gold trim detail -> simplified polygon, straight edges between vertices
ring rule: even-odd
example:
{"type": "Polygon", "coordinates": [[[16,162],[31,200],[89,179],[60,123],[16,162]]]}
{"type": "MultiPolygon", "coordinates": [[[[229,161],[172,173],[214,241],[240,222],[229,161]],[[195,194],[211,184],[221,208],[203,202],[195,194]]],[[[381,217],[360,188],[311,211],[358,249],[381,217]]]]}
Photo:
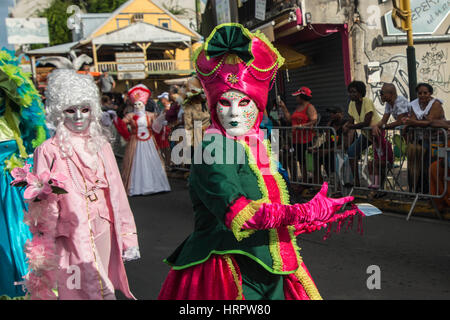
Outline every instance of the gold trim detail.
{"type": "Polygon", "coordinates": [[[261,199],[256,201],[252,201],[245,206],[233,219],[231,223],[231,229],[237,240],[240,241],[243,239],[248,237],[257,230],[241,230],[246,222],[249,221],[260,208],[262,204],[268,202],[268,199],[261,199]]]}
{"type": "Polygon", "coordinates": [[[238,294],[235,300],[242,300],[244,299],[243,294],[243,290],[242,285],[239,279],[239,276],[234,266],[233,261],[230,256],[230,255],[227,254],[223,256],[232,274],[238,293],[238,294]]]}
{"type": "Polygon", "coordinates": [[[295,273],[296,278],[298,279],[305,290],[307,294],[311,300],[323,300],[323,299],[317,289],[312,280],[302,266],[300,265],[296,272],[295,273]]]}

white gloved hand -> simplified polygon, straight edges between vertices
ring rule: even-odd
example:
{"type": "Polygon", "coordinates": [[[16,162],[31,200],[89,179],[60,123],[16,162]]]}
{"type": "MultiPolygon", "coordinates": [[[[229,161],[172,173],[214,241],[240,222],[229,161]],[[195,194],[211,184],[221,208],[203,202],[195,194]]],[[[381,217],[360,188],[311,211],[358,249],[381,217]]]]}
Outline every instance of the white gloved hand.
{"type": "Polygon", "coordinates": [[[100,119],[102,125],[106,127],[110,127],[112,125],[112,121],[111,117],[108,112],[103,112],[101,117],[101,121],[100,119]]]}
{"type": "Polygon", "coordinates": [[[116,111],[114,110],[107,110],[109,111],[105,111],[114,119],[116,119],[118,117],[116,111]]]}

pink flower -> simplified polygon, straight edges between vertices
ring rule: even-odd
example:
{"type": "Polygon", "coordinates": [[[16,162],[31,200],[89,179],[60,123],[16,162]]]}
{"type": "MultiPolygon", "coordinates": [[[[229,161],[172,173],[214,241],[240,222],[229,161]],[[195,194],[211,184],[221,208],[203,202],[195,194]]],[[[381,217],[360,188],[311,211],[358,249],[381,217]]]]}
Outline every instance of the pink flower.
{"type": "Polygon", "coordinates": [[[30,295],[31,300],[56,300],[57,298],[55,294],[52,290],[55,285],[55,281],[53,278],[53,272],[46,272],[42,274],[38,275],[31,272],[27,276],[25,281],[25,285],[30,295]]]}
{"type": "Polygon", "coordinates": [[[54,254],[55,248],[54,240],[50,238],[41,236],[37,236],[35,235],[31,241],[29,240],[26,242],[24,251],[28,260],[28,264],[30,268],[33,272],[38,273],[55,269],[58,265],[57,256],[54,254]]]}
{"type": "Polygon", "coordinates": [[[60,173],[51,173],[50,180],[52,181],[52,185],[57,187],[64,188],[64,184],[63,182],[67,180],[67,178],[64,174],[60,173]]]}
{"type": "Polygon", "coordinates": [[[13,185],[25,181],[26,178],[28,173],[30,172],[31,165],[30,164],[26,164],[23,168],[18,167],[14,168],[11,172],[11,174],[14,179],[11,183],[13,185]]]}
{"type": "Polygon", "coordinates": [[[40,175],[36,175],[32,173],[27,173],[26,180],[28,185],[24,193],[24,198],[27,200],[32,201],[38,198],[41,200],[47,199],[48,195],[52,193],[52,189],[49,184],[50,176],[50,172],[47,170],[40,175]]]}

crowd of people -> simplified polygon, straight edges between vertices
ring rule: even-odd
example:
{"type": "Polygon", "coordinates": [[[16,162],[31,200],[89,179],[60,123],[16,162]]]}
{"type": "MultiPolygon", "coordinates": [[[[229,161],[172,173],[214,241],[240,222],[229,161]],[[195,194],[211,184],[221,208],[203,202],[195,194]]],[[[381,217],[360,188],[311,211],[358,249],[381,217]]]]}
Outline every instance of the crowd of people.
{"type": "MultiPolygon", "coordinates": [[[[392,166],[394,157],[392,137],[388,138],[387,129],[397,129],[407,153],[408,183],[411,192],[436,195],[441,195],[443,191],[445,165],[432,148],[445,146],[442,135],[430,128],[441,128],[448,129],[443,107],[443,101],[433,96],[433,87],[426,83],[419,83],[416,88],[417,99],[410,102],[404,97],[397,94],[396,87],[391,83],[384,83],[379,93],[385,108],[384,114],[380,117],[371,99],[366,96],[366,85],[360,81],[352,81],[347,88],[350,101],[346,112],[340,107],[326,108],[330,120],[322,126],[334,128],[334,132],[327,131],[328,136],[322,137],[319,149],[314,140],[320,140],[319,130],[311,131],[317,124],[317,112],[311,103],[312,93],[308,87],[302,87],[291,95],[298,97],[292,115],[282,100],[273,101],[268,114],[270,120],[276,125],[291,128],[292,136],[286,143],[294,150],[301,169],[301,182],[308,182],[307,168],[307,153],[317,156],[318,161],[313,162],[313,181],[319,184],[323,182],[321,171],[322,164],[328,177],[335,169],[335,149],[345,150],[352,173],[353,180],[350,186],[360,186],[360,170],[358,164],[364,151],[372,145],[373,155],[367,165],[371,182],[368,187],[373,190],[368,197],[379,197],[387,193],[375,191],[383,188],[386,177],[386,169],[392,166]]],[[[433,200],[441,212],[445,211],[445,204],[450,204],[448,192],[442,199],[433,200]]],[[[293,177],[298,177],[295,163],[292,172],[293,177]]]]}
{"type": "MultiPolygon", "coordinates": [[[[171,150],[177,142],[217,157],[213,162],[192,162],[188,186],[195,215],[194,230],[165,261],[171,267],[157,299],[284,300],[321,299],[321,295],[300,253],[296,236],[327,228],[327,236],[335,223],[338,231],[343,224],[349,225],[357,216],[359,225],[364,214],[353,202],[354,197],[328,198],[328,183],[324,182],[320,190],[308,203],[292,203],[288,192],[289,178],[272,155],[271,143],[262,128],[271,130],[273,120],[290,124],[291,139],[301,170],[295,174],[306,176],[306,153],[315,151],[316,131],[319,115],[312,102],[313,94],[309,88],[303,87],[291,94],[297,98],[293,114],[279,97],[266,111],[269,91],[284,59],[261,33],[252,33],[238,23],[217,26],[195,56],[196,73],[181,87],[173,86],[153,100],[151,90],[143,84],[136,84],[120,97],[114,94],[115,82],[106,75],[97,84],[92,76],[69,69],[56,69],[49,75],[44,105],[32,83],[18,68],[11,55],[0,51],[0,76],[3,80],[0,93],[2,133],[0,144],[1,165],[0,248],[0,295],[45,300],[49,299],[116,300],[115,291],[120,290],[129,299],[135,299],[130,289],[124,262],[141,258],[135,220],[127,197],[171,191],[166,172],[171,166],[171,150]],[[120,170],[110,142],[120,139],[126,143],[126,150],[120,170]],[[181,127],[185,133],[180,141],[172,141],[170,133],[181,127]],[[235,50],[235,41],[228,34],[233,34],[246,50],[235,50]],[[14,77],[3,70],[14,70],[14,77]]],[[[321,152],[331,160],[337,143],[343,144],[350,163],[355,165],[368,146],[373,145],[372,189],[381,188],[385,172],[376,168],[393,160],[392,147],[386,137],[386,129],[401,126],[408,143],[408,161],[419,157],[428,170],[420,171],[421,193],[425,187],[437,194],[443,190],[446,175],[442,159],[434,155],[431,143],[440,137],[435,131],[423,132],[410,131],[410,127],[450,129],[450,122],[445,120],[442,101],[433,97],[433,88],[423,82],[416,87],[418,98],[410,103],[398,96],[393,84],[385,84],[380,93],[386,108],[383,117],[378,116],[372,101],[366,97],[365,83],[354,81],[347,86],[350,99],[347,119],[340,108],[330,108],[329,126],[335,130],[321,152]],[[388,122],[391,114],[395,122],[388,122]]],[[[449,208],[449,188],[446,195],[435,202],[438,209],[449,208]]],[[[316,174],[322,163],[329,172],[336,169],[324,161],[312,164],[316,174]]],[[[359,173],[354,171],[355,185],[359,185],[359,173]]],[[[416,182],[417,170],[408,177],[416,182]]]]}
{"type": "MultiPolygon", "coordinates": [[[[440,137],[425,130],[409,130],[415,128],[437,127],[446,128],[444,111],[441,100],[432,96],[434,90],[429,84],[423,83],[418,84],[416,90],[418,98],[411,102],[406,98],[397,94],[396,86],[386,82],[378,92],[385,107],[384,115],[379,115],[372,100],[366,96],[366,84],[360,81],[353,81],[348,86],[349,103],[346,110],[338,106],[326,108],[328,121],[321,126],[332,127],[334,131],[325,131],[321,136],[315,129],[321,116],[311,102],[313,97],[312,92],[308,87],[302,87],[292,94],[296,99],[296,105],[288,107],[279,96],[268,104],[260,127],[269,131],[274,127],[290,127],[289,139],[282,139],[281,151],[290,149],[296,163],[290,166],[282,156],[281,163],[289,173],[292,180],[300,177],[302,182],[312,181],[318,185],[324,181],[323,169],[329,178],[336,171],[335,150],[340,149],[345,150],[345,161],[348,161],[346,178],[342,177],[343,183],[349,186],[361,186],[359,162],[363,153],[372,145],[373,155],[367,165],[370,181],[367,186],[374,191],[369,194],[369,198],[383,197],[387,194],[382,191],[385,185],[387,168],[392,167],[394,160],[394,143],[387,133],[391,129],[398,129],[407,153],[408,182],[411,192],[422,193],[441,194],[443,181],[431,181],[431,170],[439,170],[440,176],[433,173],[433,178],[442,176],[442,166],[435,169],[437,158],[432,149],[432,142],[437,142],[442,147],[440,137]],[[308,156],[318,161],[309,161],[308,156]]],[[[151,91],[144,108],[158,123],[155,128],[150,128],[157,148],[163,160],[165,171],[172,170],[171,151],[178,141],[170,141],[171,132],[179,127],[185,130],[183,141],[191,148],[189,156],[193,155],[194,147],[200,144],[204,132],[211,124],[203,88],[197,76],[193,76],[181,86],[172,85],[167,92],[152,95],[151,91]],[[202,125],[193,126],[196,122],[202,125]]],[[[134,115],[132,101],[126,93],[122,95],[109,92],[102,96],[102,110],[110,115],[110,118],[130,119],[134,115]]],[[[293,186],[294,191],[301,191],[305,186],[293,186]]],[[[120,138],[113,130],[112,134],[116,139],[116,145],[120,138]]],[[[442,205],[438,205],[439,210],[443,210],[442,205]]],[[[104,121],[112,128],[108,121],[104,121]]],[[[126,162],[130,164],[130,158],[126,162]]]]}

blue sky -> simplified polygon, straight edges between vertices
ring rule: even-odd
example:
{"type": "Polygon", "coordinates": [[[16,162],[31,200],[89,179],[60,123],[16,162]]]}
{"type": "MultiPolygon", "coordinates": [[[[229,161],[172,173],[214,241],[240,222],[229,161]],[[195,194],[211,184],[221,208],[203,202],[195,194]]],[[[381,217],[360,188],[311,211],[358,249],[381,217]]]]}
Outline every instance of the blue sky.
{"type": "Polygon", "coordinates": [[[7,47],[10,49],[14,49],[7,42],[7,36],[6,31],[5,20],[8,16],[8,7],[12,7],[14,4],[13,0],[0,0],[0,49],[3,47],[7,47]]]}

